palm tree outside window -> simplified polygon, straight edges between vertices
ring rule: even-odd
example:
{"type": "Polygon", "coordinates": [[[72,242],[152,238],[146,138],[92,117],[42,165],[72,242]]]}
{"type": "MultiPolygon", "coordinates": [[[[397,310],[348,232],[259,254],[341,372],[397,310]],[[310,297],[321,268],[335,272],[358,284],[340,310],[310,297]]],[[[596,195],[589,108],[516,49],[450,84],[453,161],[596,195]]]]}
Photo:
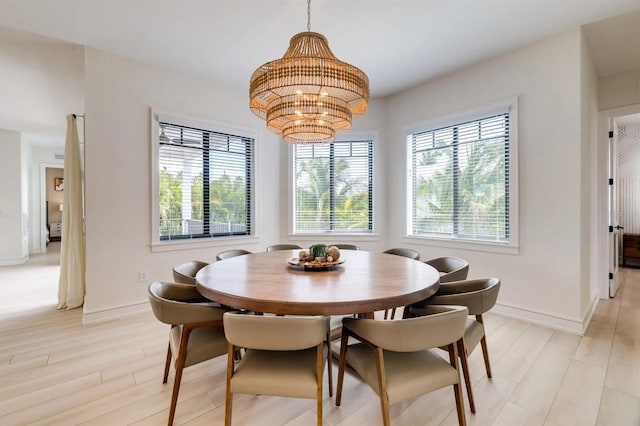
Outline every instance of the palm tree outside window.
{"type": "Polygon", "coordinates": [[[329,144],[294,145],[294,233],[323,233],[327,232],[346,233],[371,233],[373,229],[373,140],[360,140],[356,141],[339,141],[329,144]]]}

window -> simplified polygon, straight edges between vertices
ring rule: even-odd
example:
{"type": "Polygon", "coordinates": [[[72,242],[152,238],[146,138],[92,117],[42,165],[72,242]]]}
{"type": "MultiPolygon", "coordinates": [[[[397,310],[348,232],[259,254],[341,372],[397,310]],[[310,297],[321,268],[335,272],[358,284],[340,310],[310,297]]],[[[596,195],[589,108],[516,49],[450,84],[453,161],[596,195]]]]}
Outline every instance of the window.
{"type": "Polygon", "coordinates": [[[183,124],[165,117],[158,117],[158,168],[157,209],[159,234],[158,239],[162,241],[252,235],[253,199],[252,195],[254,138],[215,130],[211,126],[195,123],[183,124]]]}
{"type": "Polygon", "coordinates": [[[293,150],[294,164],[293,168],[294,174],[294,233],[321,233],[325,232],[348,233],[371,233],[373,229],[373,140],[359,140],[357,141],[339,141],[329,144],[294,145],[293,150]]]}
{"type": "Polygon", "coordinates": [[[477,242],[489,242],[507,244],[514,244],[512,198],[510,164],[512,159],[511,128],[512,118],[508,107],[499,112],[484,113],[469,120],[464,120],[413,132],[407,135],[409,206],[409,221],[408,232],[410,236],[477,242]]]}

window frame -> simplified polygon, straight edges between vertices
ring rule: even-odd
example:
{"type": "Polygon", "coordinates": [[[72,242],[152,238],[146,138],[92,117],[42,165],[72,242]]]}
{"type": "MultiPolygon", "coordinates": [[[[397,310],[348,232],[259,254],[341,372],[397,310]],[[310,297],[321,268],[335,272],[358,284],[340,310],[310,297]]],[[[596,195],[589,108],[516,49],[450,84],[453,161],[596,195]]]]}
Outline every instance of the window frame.
{"type": "Polygon", "coordinates": [[[217,247],[232,244],[236,244],[240,241],[257,241],[258,229],[257,219],[258,215],[258,196],[259,192],[256,187],[258,181],[256,177],[258,172],[258,145],[257,132],[253,129],[238,127],[204,119],[185,117],[177,114],[161,112],[151,109],[151,197],[151,241],[150,245],[153,252],[212,247],[217,247]],[[160,238],[159,199],[159,171],[160,143],[159,139],[160,127],[159,122],[167,122],[173,124],[237,136],[254,140],[252,152],[252,168],[250,172],[249,195],[251,201],[250,210],[247,214],[251,226],[250,235],[236,235],[190,238],[181,238],[165,240],[160,238]]]}
{"type": "Polygon", "coordinates": [[[475,108],[411,125],[404,129],[404,198],[403,203],[405,211],[404,217],[405,229],[403,240],[409,243],[459,249],[463,249],[510,254],[518,254],[519,250],[518,175],[518,97],[513,97],[475,108]],[[471,121],[480,120],[506,112],[509,112],[509,167],[508,171],[509,191],[509,242],[503,242],[465,239],[448,235],[413,235],[413,194],[411,162],[413,153],[408,141],[411,135],[436,129],[458,125],[471,121]]]}
{"type": "Polygon", "coordinates": [[[359,133],[346,133],[336,137],[335,142],[343,142],[372,141],[372,163],[371,167],[372,179],[372,195],[370,203],[372,210],[372,228],[370,232],[352,232],[330,231],[306,232],[297,232],[295,228],[295,157],[293,144],[288,147],[288,180],[289,184],[288,199],[288,207],[289,239],[293,241],[306,241],[317,242],[319,237],[325,238],[329,238],[334,242],[338,239],[342,242],[348,243],[352,242],[375,241],[379,241],[379,236],[378,232],[380,216],[379,211],[380,188],[379,177],[377,171],[380,170],[378,155],[378,132],[374,131],[359,133]]]}

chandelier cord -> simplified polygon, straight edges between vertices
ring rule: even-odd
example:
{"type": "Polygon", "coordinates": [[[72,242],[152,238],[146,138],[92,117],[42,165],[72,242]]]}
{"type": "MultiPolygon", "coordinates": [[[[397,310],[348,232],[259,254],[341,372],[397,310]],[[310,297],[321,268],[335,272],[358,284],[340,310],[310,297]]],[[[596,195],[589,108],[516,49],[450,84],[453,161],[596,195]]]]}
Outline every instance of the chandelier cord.
{"type": "Polygon", "coordinates": [[[307,0],[307,29],[310,33],[311,30],[310,23],[310,15],[311,17],[310,6],[311,0],[307,0]]]}

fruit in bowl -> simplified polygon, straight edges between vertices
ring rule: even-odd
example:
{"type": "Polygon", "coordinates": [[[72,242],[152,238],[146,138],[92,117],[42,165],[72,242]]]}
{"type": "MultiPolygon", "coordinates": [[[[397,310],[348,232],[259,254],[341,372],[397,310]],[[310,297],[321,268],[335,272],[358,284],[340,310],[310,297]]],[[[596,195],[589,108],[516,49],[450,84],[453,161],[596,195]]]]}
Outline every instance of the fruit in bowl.
{"type": "Polygon", "coordinates": [[[317,263],[334,262],[338,261],[340,257],[340,253],[339,249],[335,246],[328,246],[325,244],[315,244],[310,246],[308,250],[301,250],[298,255],[299,260],[303,262],[311,263],[312,262],[317,263]]]}

